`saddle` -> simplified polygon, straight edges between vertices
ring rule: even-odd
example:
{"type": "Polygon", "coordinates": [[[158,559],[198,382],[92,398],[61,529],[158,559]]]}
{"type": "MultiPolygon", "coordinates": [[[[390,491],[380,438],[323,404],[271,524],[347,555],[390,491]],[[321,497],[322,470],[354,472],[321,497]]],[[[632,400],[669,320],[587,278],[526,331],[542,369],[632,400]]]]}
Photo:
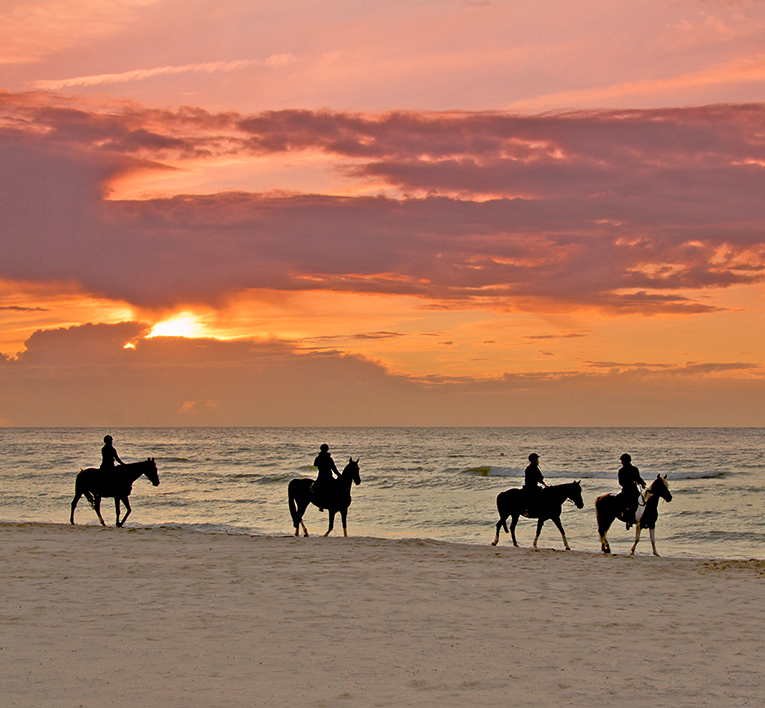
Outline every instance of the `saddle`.
{"type": "Polygon", "coordinates": [[[641,490],[637,508],[633,513],[632,509],[623,504],[618,514],[619,519],[626,523],[628,529],[633,525],[639,523],[642,517],[646,507],[646,498],[642,490],[641,490]]]}
{"type": "Polygon", "coordinates": [[[530,490],[523,488],[523,510],[520,514],[526,518],[536,518],[538,514],[540,499],[541,494],[543,490],[533,488],[530,490]]]}
{"type": "Polygon", "coordinates": [[[334,480],[330,480],[319,482],[319,480],[315,480],[310,487],[311,496],[313,497],[313,501],[320,509],[322,512],[328,505],[332,498],[334,491],[334,480]]]}

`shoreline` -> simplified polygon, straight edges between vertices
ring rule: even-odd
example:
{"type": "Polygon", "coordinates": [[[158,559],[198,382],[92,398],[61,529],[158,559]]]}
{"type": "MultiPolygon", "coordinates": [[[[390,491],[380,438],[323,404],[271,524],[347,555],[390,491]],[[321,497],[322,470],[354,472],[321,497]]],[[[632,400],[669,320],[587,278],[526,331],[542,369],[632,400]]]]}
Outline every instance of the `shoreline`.
{"type": "MultiPolygon", "coordinates": [[[[220,535],[258,539],[296,539],[293,532],[281,531],[267,532],[240,526],[203,522],[179,522],[141,523],[131,519],[126,526],[118,531],[174,531],[203,535],[220,535]]],[[[487,533],[485,541],[456,540],[425,536],[399,535],[368,535],[353,528],[347,540],[353,539],[386,542],[418,542],[440,544],[457,547],[478,548],[490,547],[496,550],[525,551],[535,552],[531,544],[533,537],[533,524],[528,524],[529,536],[519,539],[520,547],[514,548],[509,534],[501,533],[499,545],[491,547],[491,539],[487,533]]],[[[657,543],[660,554],[659,559],[679,561],[765,563],[765,559],[757,556],[693,555],[679,555],[667,552],[661,544],[667,542],[660,538],[657,543]]],[[[71,528],[69,521],[10,520],[0,518],[0,528],[5,526],[54,527],[71,528]]],[[[634,540],[633,532],[614,536],[612,530],[609,539],[613,550],[611,556],[627,556],[634,540]]],[[[549,522],[550,528],[545,527],[551,538],[541,537],[537,551],[565,552],[559,534],[549,522]]],[[[653,557],[648,531],[642,533],[635,557],[653,557]]],[[[110,518],[104,528],[94,519],[86,522],[76,522],[75,527],[98,529],[116,528],[110,518]]],[[[581,553],[599,557],[605,555],[596,546],[578,548],[573,545],[569,553],[581,553]]],[[[310,530],[308,541],[323,538],[323,526],[314,524],[310,530]]],[[[335,528],[327,540],[343,538],[341,526],[337,520],[335,528]]],[[[569,539],[570,543],[576,543],[576,540],[569,539]]],[[[622,529],[617,528],[618,535],[622,529]]]]}
{"type": "Polygon", "coordinates": [[[356,706],[506,705],[510,700],[533,706],[652,705],[736,707],[759,704],[765,688],[761,666],[765,648],[765,560],[704,560],[476,545],[421,539],[267,536],[208,533],[168,527],[115,527],[22,522],[0,524],[0,568],[4,589],[0,679],[4,688],[4,705],[95,706],[104,702],[104,690],[119,700],[154,708],[257,705],[356,706]]]}

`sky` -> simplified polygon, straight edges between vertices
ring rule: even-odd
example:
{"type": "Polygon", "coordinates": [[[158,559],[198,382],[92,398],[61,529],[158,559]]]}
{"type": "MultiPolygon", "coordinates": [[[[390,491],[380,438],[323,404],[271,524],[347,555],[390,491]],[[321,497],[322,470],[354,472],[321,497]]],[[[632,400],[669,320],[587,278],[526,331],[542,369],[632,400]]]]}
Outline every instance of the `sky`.
{"type": "Polygon", "coordinates": [[[765,0],[387,0],[264,2],[254,0],[0,0],[0,426],[279,425],[713,426],[765,426],[765,0]]]}

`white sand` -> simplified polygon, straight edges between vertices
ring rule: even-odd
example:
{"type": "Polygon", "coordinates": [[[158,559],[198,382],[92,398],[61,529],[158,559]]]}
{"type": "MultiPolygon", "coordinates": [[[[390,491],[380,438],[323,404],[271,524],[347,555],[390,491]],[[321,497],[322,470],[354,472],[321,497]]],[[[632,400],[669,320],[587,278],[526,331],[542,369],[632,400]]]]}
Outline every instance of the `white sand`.
{"type": "Polygon", "coordinates": [[[765,561],[712,562],[543,550],[482,547],[413,540],[226,536],[167,529],[123,529],[45,524],[0,524],[0,576],[3,580],[0,619],[0,706],[124,706],[151,708],[239,706],[636,706],[736,706],[762,706],[765,699],[765,561]]]}

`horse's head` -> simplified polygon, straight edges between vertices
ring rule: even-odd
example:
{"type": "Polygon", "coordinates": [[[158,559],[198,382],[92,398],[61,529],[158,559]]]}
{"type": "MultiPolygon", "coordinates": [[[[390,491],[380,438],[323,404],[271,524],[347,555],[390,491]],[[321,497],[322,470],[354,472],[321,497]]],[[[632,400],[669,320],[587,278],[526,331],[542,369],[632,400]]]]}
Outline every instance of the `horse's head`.
{"type": "Polygon", "coordinates": [[[584,505],[581,488],[580,481],[575,481],[570,486],[570,491],[568,497],[574,503],[577,508],[582,509],[584,505]]]}
{"type": "Polygon", "coordinates": [[[669,489],[666,475],[662,476],[659,474],[650,486],[650,492],[669,502],[672,502],[672,495],[669,489]]]}
{"type": "Polygon", "coordinates": [[[148,458],[145,464],[146,468],[144,471],[145,476],[149,479],[154,487],[159,486],[160,482],[156,465],[154,458],[148,458]]]}
{"type": "Polygon", "coordinates": [[[360,485],[359,467],[358,463],[360,458],[354,461],[351,455],[348,463],[345,467],[342,474],[343,477],[350,476],[352,481],[357,485],[360,485]]]}

